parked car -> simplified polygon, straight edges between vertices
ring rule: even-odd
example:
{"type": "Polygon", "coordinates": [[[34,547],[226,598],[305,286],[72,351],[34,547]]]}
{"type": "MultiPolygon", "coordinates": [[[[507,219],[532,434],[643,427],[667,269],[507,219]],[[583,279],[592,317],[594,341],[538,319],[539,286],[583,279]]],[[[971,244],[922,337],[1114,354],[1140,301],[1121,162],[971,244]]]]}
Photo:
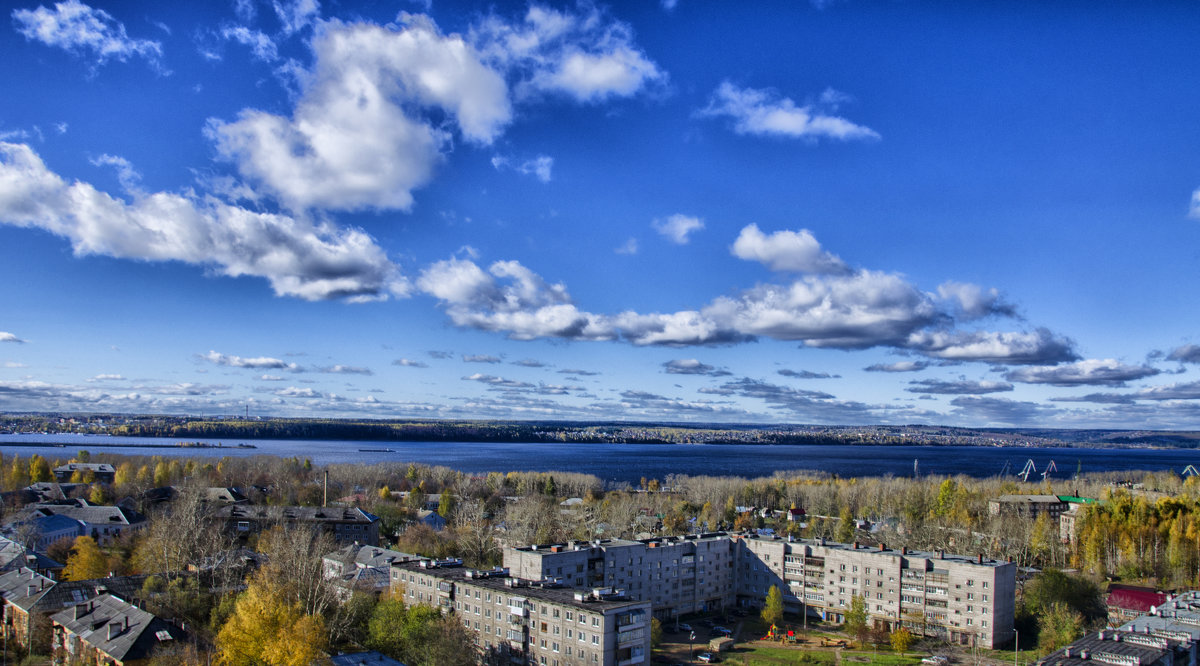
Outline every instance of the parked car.
{"type": "Polygon", "coordinates": [[[921,663],[931,666],[945,666],[949,663],[949,659],[947,657],[939,655],[935,655],[921,659],[921,663]]]}
{"type": "Polygon", "coordinates": [[[720,626],[716,626],[712,628],[712,633],[716,634],[731,635],[732,631],[726,627],[720,626]]]}
{"type": "Polygon", "coordinates": [[[679,623],[678,626],[678,631],[685,632],[691,632],[692,628],[689,624],[685,623],[679,623]]]}
{"type": "Polygon", "coordinates": [[[720,661],[719,657],[711,653],[706,652],[702,653],[697,657],[699,661],[706,663],[715,663],[720,661]]]}

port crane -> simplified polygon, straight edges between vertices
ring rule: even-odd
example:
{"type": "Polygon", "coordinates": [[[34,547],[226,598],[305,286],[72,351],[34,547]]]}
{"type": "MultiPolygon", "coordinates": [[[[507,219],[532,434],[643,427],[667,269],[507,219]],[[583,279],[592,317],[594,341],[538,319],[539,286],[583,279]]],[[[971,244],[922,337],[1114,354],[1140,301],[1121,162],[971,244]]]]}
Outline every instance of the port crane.
{"type": "Polygon", "coordinates": [[[1194,465],[1189,464],[1183,469],[1182,474],[1183,477],[1195,476],[1200,475],[1200,473],[1194,465]]]}
{"type": "Polygon", "coordinates": [[[1042,478],[1043,476],[1044,481],[1050,473],[1058,471],[1054,461],[1052,459],[1049,464],[1045,467],[1042,473],[1042,478]]]}
{"type": "Polygon", "coordinates": [[[1028,459],[1022,471],[1016,475],[1022,477],[1023,481],[1028,482],[1029,476],[1037,473],[1036,465],[1032,459],[1028,459]]]}

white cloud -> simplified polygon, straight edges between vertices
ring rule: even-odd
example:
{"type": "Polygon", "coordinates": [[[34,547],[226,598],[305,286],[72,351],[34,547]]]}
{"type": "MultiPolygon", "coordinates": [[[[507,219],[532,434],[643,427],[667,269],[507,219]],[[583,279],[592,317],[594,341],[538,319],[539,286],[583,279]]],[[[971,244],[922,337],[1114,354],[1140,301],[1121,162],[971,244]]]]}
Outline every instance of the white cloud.
{"type": "Polygon", "coordinates": [[[1192,195],[1189,210],[1189,217],[1196,219],[1200,219],[1200,187],[1192,193],[1192,195]]]}
{"type": "Polygon", "coordinates": [[[497,356],[484,354],[466,355],[465,354],[461,357],[463,362],[472,363],[479,363],[496,364],[501,363],[503,359],[497,356]]]}
{"type": "Polygon", "coordinates": [[[42,5],[35,9],[17,9],[11,13],[17,31],[27,39],[38,41],[48,46],[60,48],[76,54],[89,54],[94,60],[94,64],[101,65],[111,59],[124,62],[133,57],[142,57],[157,68],[162,54],[161,43],[152,40],[132,39],[127,35],[125,26],[103,10],[95,9],[76,0],[68,0],[55,4],[53,11],[42,5]]]}
{"type": "Polygon", "coordinates": [[[87,381],[124,381],[125,377],[119,374],[100,374],[87,381]]]}
{"type": "Polygon", "coordinates": [[[909,381],[910,388],[904,389],[908,392],[921,394],[952,395],[973,395],[998,392],[1007,392],[1013,390],[1013,385],[1006,382],[1000,382],[984,380],[980,381],[962,380],[952,381],[933,379],[909,381]]]}
{"type": "Polygon", "coordinates": [[[524,175],[534,175],[540,182],[547,183],[551,181],[554,161],[552,157],[543,155],[518,163],[504,156],[496,155],[491,160],[492,165],[498,170],[508,167],[524,175]]]}
{"type": "Polygon", "coordinates": [[[394,360],[393,365],[404,367],[422,368],[426,368],[430,367],[426,363],[405,358],[394,360]]]}
{"type": "Polygon", "coordinates": [[[419,289],[441,300],[450,318],[456,325],[485,330],[507,332],[513,339],[531,339],[543,337],[562,337],[580,339],[606,339],[612,335],[611,331],[601,327],[597,316],[578,311],[572,304],[564,286],[547,284],[540,277],[515,261],[494,262],[486,273],[470,260],[452,259],[437,262],[424,270],[416,282],[419,289]]]}
{"type": "Polygon", "coordinates": [[[140,188],[141,175],[127,159],[121,157],[107,154],[103,154],[98,157],[90,160],[94,166],[110,166],[116,171],[119,183],[125,192],[132,195],[144,194],[140,188]]]}
{"type": "Polygon", "coordinates": [[[736,133],[763,136],[774,136],[815,140],[821,138],[841,140],[872,140],[880,138],[878,132],[832,114],[836,109],[836,102],[844,101],[845,96],[828,90],[822,95],[820,103],[798,106],[791,98],[781,98],[775,91],[763,89],[740,88],[725,80],[714,92],[707,107],[698,112],[699,117],[731,117],[736,133]]]}
{"type": "Polygon", "coordinates": [[[251,29],[245,26],[230,26],[222,29],[221,36],[226,40],[235,41],[250,48],[255,58],[268,62],[272,62],[278,59],[278,53],[276,44],[269,36],[260,31],[251,29]]]}
{"type": "MultiPolygon", "coordinates": [[[[955,330],[953,326],[960,299],[952,311],[899,275],[877,271],[849,269],[805,235],[761,237],[743,231],[742,254],[782,267],[827,271],[779,284],[761,284],[735,295],[718,297],[700,309],[661,313],[624,312],[613,315],[590,313],[575,306],[563,284],[550,284],[517,262],[495,262],[486,272],[469,259],[450,259],[427,266],[416,283],[419,289],[440,299],[452,322],[460,326],[505,333],[513,339],[560,338],[583,340],[624,340],[633,344],[676,346],[730,344],[764,337],[823,348],[862,349],[879,346],[911,351],[946,360],[1015,364],[1059,363],[1076,359],[1072,341],[1045,330],[1007,332],[955,330]]],[[[915,363],[909,368],[878,366],[880,371],[915,370],[926,366],[915,363]]]]}
{"type": "Polygon", "coordinates": [[[522,23],[513,24],[492,15],[472,29],[471,39],[491,60],[522,77],[518,89],[525,95],[541,92],[558,92],[582,102],[600,102],[612,97],[630,97],[650,85],[664,83],[667,75],[633,43],[632,30],[628,24],[611,20],[595,7],[588,7],[577,13],[569,13],[535,4],[530,7],[522,23]]]}
{"type": "Polygon", "coordinates": [[[663,219],[656,219],[652,221],[652,227],[661,235],[674,243],[682,245],[688,243],[690,234],[704,228],[704,222],[700,218],[679,214],[675,214],[663,219]]]}
{"type": "Polygon", "coordinates": [[[8,342],[22,344],[26,342],[26,341],[11,333],[10,332],[0,331],[0,342],[8,342]]]}
{"type": "Polygon", "coordinates": [[[912,334],[903,346],[931,357],[957,361],[971,361],[1002,364],[1053,364],[1077,360],[1073,342],[1044,328],[1038,328],[1033,331],[1017,332],[973,331],[919,331],[912,334]]]}
{"type": "Polygon", "coordinates": [[[974,284],[949,281],[938,286],[937,291],[939,297],[954,304],[958,310],[961,318],[966,319],[976,319],[991,315],[1012,316],[1016,314],[1014,306],[1004,301],[998,290],[994,288],[986,289],[974,284]]]}
{"type": "Polygon", "coordinates": [[[638,242],[636,238],[631,237],[623,244],[614,249],[615,254],[634,255],[638,253],[638,242]]]}
{"type": "Polygon", "coordinates": [[[255,109],[243,110],[235,122],[210,121],[207,133],[223,157],[234,162],[242,176],[261,184],[291,208],[363,209],[411,207],[413,190],[428,183],[451,135],[423,113],[434,110],[447,114],[468,141],[489,145],[513,116],[502,75],[483,64],[475,50],[458,35],[442,35],[433,21],[423,16],[402,15],[400,25],[394,29],[368,24],[322,23],[312,42],[315,66],[301,77],[303,89],[290,119],[255,109]]]}
{"type": "Polygon", "coordinates": [[[670,11],[674,10],[678,4],[678,0],[661,0],[661,5],[665,10],[670,11]]]}
{"type": "Polygon", "coordinates": [[[915,372],[923,370],[929,367],[929,362],[925,361],[898,361],[890,364],[874,364],[865,368],[864,371],[871,372],[884,372],[888,373],[911,372],[915,372]]]}
{"type": "Polygon", "coordinates": [[[1073,363],[1054,366],[1039,366],[1014,369],[1005,374],[1006,379],[1017,382],[1058,386],[1078,386],[1085,385],[1122,386],[1131,381],[1159,374],[1159,370],[1147,366],[1123,364],[1114,359],[1087,359],[1073,363]]]}
{"type": "Polygon", "coordinates": [[[234,355],[228,355],[211,350],[207,354],[201,355],[201,358],[217,365],[239,368],[264,369],[284,369],[292,371],[300,370],[296,364],[287,362],[280,359],[269,357],[257,357],[247,358],[234,355]]]}
{"type": "Polygon", "coordinates": [[[316,0],[275,0],[272,4],[275,12],[282,25],[283,30],[287,34],[298,32],[315,21],[319,15],[320,3],[316,0]]]}
{"type": "Polygon", "coordinates": [[[69,184],[49,169],[28,145],[0,143],[0,223],[42,229],[69,239],[77,256],[93,254],[156,261],[180,261],[209,267],[230,278],[246,275],[267,278],[276,294],[311,300],[346,298],[354,300],[375,299],[406,293],[407,285],[385,253],[364,231],[282,215],[254,212],[207,197],[162,192],[134,195],[130,204],[78,181],[69,184]]]}
{"type": "Polygon", "coordinates": [[[847,273],[848,269],[841,259],[823,250],[809,230],[792,231],[788,230],[774,232],[768,236],[762,233],[754,223],[742,229],[731,249],[733,254],[741,259],[761,262],[772,270],[779,271],[826,274],[847,273]]]}
{"type": "Polygon", "coordinates": [[[374,374],[370,368],[355,366],[338,365],[317,368],[317,372],[332,374],[353,374],[370,376],[374,374]]]}

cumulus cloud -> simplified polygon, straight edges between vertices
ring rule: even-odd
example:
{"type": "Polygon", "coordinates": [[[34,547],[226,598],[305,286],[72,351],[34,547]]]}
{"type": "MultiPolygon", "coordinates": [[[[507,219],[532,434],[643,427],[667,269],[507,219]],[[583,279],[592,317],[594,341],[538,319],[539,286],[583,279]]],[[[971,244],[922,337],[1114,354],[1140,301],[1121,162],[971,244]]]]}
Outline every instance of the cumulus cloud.
{"type": "Polygon", "coordinates": [[[1052,366],[1037,366],[1013,369],[1004,375],[1010,381],[1034,384],[1044,384],[1067,387],[1088,385],[1105,386],[1123,386],[1128,382],[1159,374],[1160,370],[1142,365],[1126,365],[1114,359],[1086,359],[1074,363],[1052,366]]]}
{"type": "Polygon", "coordinates": [[[951,381],[932,379],[909,381],[910,387],[905,389],[908,392],[922,394],[959,395],[972,395],[1012,391],[1014,386],[1006,382],[984,381],[973,381],[965,380],[951,381]]]}
{"type": "Polygon", "coordinates": [[[1078,360],[1073,341],[1043,328],[1038,328],[1032,331],[1016,332],[927,330],[914,332],[904,344],[907,348],[935,358],[957,361],[971,361],[1001,364],[1028,365],[1061,363],[1078,360]]]}
{"type": "Polygon", "coordinates": [[[597,316],[581,312],[572,303],[564,285],[546,283],[542,278],[515,261],[494,262],[485,273],[472,260],[452,259],[437,262],[424,270],[417,280],[418,288],[442,301],[450,318],[456,325],[506,333],[514,339],[532,339],[550,337],[577,339],[610,339],[614,334],[597,316]]]}
{"type": "Polygon", "coordinates": [[[883,372],[892,373],[921,371],[929,367],[930,363],[926,361],[897,361],[897,362],[886,364],[874,364],[863,369],[868,372],[883,372]]]}
{"type": "Polygon", "coordinates": [[[208,197],[163,192],[132,195],[131,203],[115,198],[83,182],[68,183],[51,171],[28,145],[0,143],[0,223],[42,229],[70,240],[76,256],[98,255],[154,261],[178,261],[201,265],[227,277],[252,276],[266,278],[277,295],[313,300],[340,298],[363,300],[406,294],[407,285],[384,251],[363,231],[285,215],[255,212],[208,197]]]}
{"type": "Polygon", "coordinates": [[[788,377],[798,379],[821,379],[836,378],[840,376],[832,375],[828,373],[822,373],[803,370],[798,371],[784,368],[777,371],[780,376],[788,377]]]}
{"type": "Polygon", "coordinates": [[[297,209],[313,207],[344,210],[410,208],[413,190],[428,183],[451,135],[428,116],[433,111],[444,115],[467,141],[489,145],[513,116],[503,75],[483,63],[475,49],[459,35],[443,35],[429,17],[402,14],[397,27],[330,21],[322,23],[312,41],[315,64],[301,76],[302,91],[290,118],[254,109],[244,109],[233,123],[211,119],[206,132],[222,157],[233,162],[242,176],[265,187],[288,206],[297,209]]]}
{"type": "Polygon", "coordinates": [[[143,58],[157,68],[162,54],[162,45],[157,41],[129,38],[124,25],[107,12],[93,8],[76,0],[68,0],[55,4],[53,11],[41,5],[35,9],[18,9],[11,12],[16,30],[28,40],[37,41],[49,46],[63,49],[76,55],[90,57],[95,65],[102,65],[111,60],[125,62],[132,58],[143,58]]]}
{"type": "Polygon", "coordinates": [[[427,363],[412,360],[405,358],[394,360],[392,364],[393,365],[404,367],[425,368],[429,367],[427,363]]]}
{"type": "Polygon", "coordinates": [[[1176,361],[1183,363],[1200,363],[1200,345],[1191,344],[1187,344],[1174,349],[1166,356],[1167,360],[1176,361]]]}
{"type": "Polygon", "coordinates": [[[742,88],[724,80],[713,93],[707,106],[696,114],[701,117],[730,117],[733,121],[734,131],[740,134],[804,139],[814,141],[822,138],[840,140],[874,140],[880,138],[879,133],[836,115],[837,105],[846,100],[846,96],[828,89],[817,102],[798,106],[791,98],[781,97],[775,90],[742,88]]]}
{"type": "Polygon", "coordinates": [[[1010,317],[1016,317],[1015,306],[1005,301],[996,288],[987,289],[973,284],[950,281],[938,286],[937,291],[941,298],[953,304],[957,310],[960,318],[964,320],[977,319],[991,315],[1010,317]]]}
{"type": "Polygon", "coordinates": [[[482,354],[475,355],[463,355],[462,360],[468,363],[480,363],[495,364],[499,363],[503,360],[497,356],[482,354]]]}
{"type": "Polygon", "coordinates": [[[26,341],[11,333],[10,332],[0,331],[0,342],[8,342],[20,344],[24,344],[26,341]]]}
{"type": "Polygon", "coordinates": [[[492,165],[498,170],[505,168],[510,168],[523,175],[533,175],[542,183],[551,182],[554,160],[551,156],[540,155],[529,160],[517,161],[507,157],[496,155],[491,160],[492,165]]]}
{"type": "Polygon", "coordinates": [[[753,223],[742,229],[731,249],[733,255],[741,259],[760,262],[775,271],[781,271],[822,274],[843,274],[848,272],[848,268],[841,259],[823,250],[809,230],[792,231],[788,230],[774,232],[768,236],[753,223]]]}
{"type": "Polygon", "coordinates": [[[696,359],[677,359],[663,363],[662,365],[666,373],[671,374],[694,375],[704,375],[716,377],[725,376],[732,374],[726,370],[716,368],[710,365],[705,364],[696,359]]]}
{"type": "Polygon", "coordinates": [[[217,365],[238,368],[267,369],[281,369],[295,371],[300,369],[297,364],[270,357],[253,357],[249,358],[225,354],[210,350],[207,354],[201,355],[202,359],[217,365]]]}
{"type": "Polygon", "coordinates": [[[649,86],[665,83],[667,76],[634,42],[632,30],[628,24],[612,20],[598,8],[585,6],[575,13],[532,4],[522,22],[509,22],[493,15],[472,28],[471,41],[498,67],[514,72],[520,78],[517,88],[521,96],[549,93],[564,95],[582,102],[599,102],[615,97],[630,97],[649,86]]]}
{"type": "Polygon", "coordinates": [[[789,265],[838,272],[801,275],[789,283],[761,284],[737,294],[719,297],[699,309],[660,313],[623,312],[610,315],[587,312],[577,307],[563,284],[551,284],[516,261],[494,262],[486,271],[469,258],[439,261],[422,271],[416,287],[438,299],[455,325],[504,333],[513,339],[560,338],[576,340],[623,340],[638,345],[686,346],[730,344],[765,338],[798,342],[811,347],[854,349],[886,346],[953,361],[976,361],[1012,364],[1044,364],[1076,360],[1072,341],[1043,329],[1009,332],[955,330],[955,311],[895,273],[846,268],[814,243],[803,242],[807,261],[795,260],[796,254],[766,249],[797,245],[805,237],[799,235],[778,243],[779,236],[763,237],[757,251],[746,254],[789,265]]]}
{"type": "Polygon", "coordinates": [[[655,219],[652,223],[652,227],[661,235],[676,244],[688,244],[690,234],[704,228],[704,223],[700,218],[679,214],[675,214],[663,219],[655,219]]]}

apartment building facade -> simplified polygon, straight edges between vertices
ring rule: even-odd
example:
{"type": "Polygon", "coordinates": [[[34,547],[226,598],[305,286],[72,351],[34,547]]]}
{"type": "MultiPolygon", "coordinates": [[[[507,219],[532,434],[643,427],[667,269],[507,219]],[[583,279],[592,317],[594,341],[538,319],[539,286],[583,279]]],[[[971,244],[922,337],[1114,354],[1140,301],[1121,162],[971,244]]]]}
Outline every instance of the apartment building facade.
{"type": "Polygon", "coordinates": [[[760,607],[772,585],[779,588],[790,611],[815,614],[831,622],[843,622],[855,595],[864,599],[870,620],[891,630],[901,624],[917,632],[964,644],[995,648],[1014,640],[1015,564],[982,558],[839,543],[736,534],[712,533],[636,541],[607,540],[508,548],[504,554],[504,565],[521,578],[553,579],[578,590],[597,585],[622,588],[635,597],[651,602],[654,614],[664,620],[687,613],[720,610],[730,606],[760,607]]]}
{"type": "Polygon", "coordinates": [[[505,570],[478,571],[464,568],[459,560],[393,563],[391,570],[392,594],[410,604],[431,605],[455,616],[474,634],[480,653],[494,660],[542,666],[635,666],[650,662],[650,602],[633,599],[612,589],[575,590],[554,582],[525,580],[512,576],[505,570]]]}

